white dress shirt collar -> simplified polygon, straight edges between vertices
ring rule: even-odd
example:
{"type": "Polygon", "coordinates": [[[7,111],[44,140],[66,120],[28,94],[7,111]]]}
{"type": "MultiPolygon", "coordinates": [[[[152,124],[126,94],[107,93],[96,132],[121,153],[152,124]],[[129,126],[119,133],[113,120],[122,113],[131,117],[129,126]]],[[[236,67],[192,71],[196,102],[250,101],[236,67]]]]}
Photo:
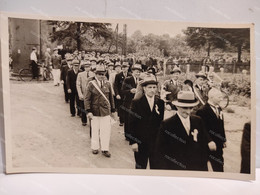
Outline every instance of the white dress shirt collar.
{"type": "Polygon", "coordinates": [[[154,106],[154,102],[155,96],[151,97],[149,97],[145,94],[147,100],[150,107],[151,112],[152,111],[154,106]]]}
{"type": "Polygon", "coordinates": [[[189,116],[186,118],[182,117],[178,112],[177,110],[177,115],[178,115],[186,131],[187,135],[189,135],[190,131],[190,116],[189,116]]]}

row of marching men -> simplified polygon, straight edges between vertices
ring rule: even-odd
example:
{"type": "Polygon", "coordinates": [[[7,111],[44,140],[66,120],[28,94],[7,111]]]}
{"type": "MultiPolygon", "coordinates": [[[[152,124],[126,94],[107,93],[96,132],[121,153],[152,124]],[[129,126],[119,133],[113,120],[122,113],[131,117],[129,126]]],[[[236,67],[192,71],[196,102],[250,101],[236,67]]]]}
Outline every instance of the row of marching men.
{"type": "Polygon", "coordinates": [[[116,119],[115,111],[117,111],[120,121],[119,125],[124,127],[125,138],[129,142],[134,153],[136,164],[136,168],[145,169],[148,163],[151,169],[196,170],[208,171],[207,161],[209,161],[214,171],[224,171],[223,149],[226,145],[226,138],[224,128],[224,123],[223,112],[219,106],[222,94],[215,88],[205,90],[202,86],[207,80],[207,76],[203,73],[198,73],[195,86],[188,82],[184,83],[179,81],[181,70],[176,66],[171,72],[171,78],[163,83],[160,95],[158,92],[158,82],[154,70],[151,69],[144,73],[140,64],[134,64],[131,69],[131,74],[128,70],[129,66],[127,62],[114,64],[101,61],[98,62],[94,59],[79,62],[78,60],[67,57],[67,65],[63,66],[61,70],[62,79],[64,80],[65,100],[70,102],[70,108],[71,116],[80,115],[82,120],[82,125],[86,125],[88,117],[91,122],[91,145],[92,153],[96,155],[101,151],[104,156],[111,157],[109,148],[111,129],[111,117],[116,119]],[[172,114],[166,117],[164,117],[168,110],[172,114]],[[84,71],[80,71],[80,66],[84,67],[84,71]],[[205,97],[204,104],[200,101],[205,97]]]}

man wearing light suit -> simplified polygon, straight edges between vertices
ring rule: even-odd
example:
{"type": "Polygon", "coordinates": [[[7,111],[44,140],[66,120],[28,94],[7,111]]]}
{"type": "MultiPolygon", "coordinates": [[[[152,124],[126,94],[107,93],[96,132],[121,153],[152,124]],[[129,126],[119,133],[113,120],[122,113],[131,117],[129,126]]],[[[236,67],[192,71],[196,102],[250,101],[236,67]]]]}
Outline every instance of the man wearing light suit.
{"type": "Polygon", "coordinates": [[[84,97],[86,94],[87,85],[89,81],[89,73],[91,64],[90,61],[82,61],[81,65],[85,70],[85,71],[78,73],[77,79],[76,81],[76,85],[79,98],[80,107],[81,111],[81,117],[82,125],[85,126],[86,126],[87,122],[86,113],[84,106],[84,97]]]}

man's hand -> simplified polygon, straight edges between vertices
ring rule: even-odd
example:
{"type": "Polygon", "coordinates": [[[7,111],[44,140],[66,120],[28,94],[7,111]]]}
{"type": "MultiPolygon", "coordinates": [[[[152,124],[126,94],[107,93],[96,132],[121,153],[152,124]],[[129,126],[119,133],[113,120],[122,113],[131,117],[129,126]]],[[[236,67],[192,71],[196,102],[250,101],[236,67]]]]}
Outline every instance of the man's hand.
{"type": "Polygon", "coordinates": [[[64,84],[64,81],[62,80],[59,82],[62,84],[64,84]]]}
{"type": "Polygon", "coordinates": [[[210,151],[216,151],[217,147],[214,141],[212,141],[208,143],[208,148],[209,146],[210,151]]]}
{"type": "Polygon", "coordinates": [[[93,118],[93,115],[90,111],[87,115],[88,118],[91,119],[93,118]]]}
{"type": "Polygon", "coordinates": [[[226,142],[224,143],[223,144],[223,148],[226,148],[227,146],[226,142]]]}
{"type": "Polygon", "coordinates": [[[132,145],[131,145],[133,152],[138,152],[138,144],[136,143],[132,145]]]}
{"type": "Polygon", "coordinates": [[[133,88],[129,91],[134,94],[136,93],[136,88],[133,88]]]}
{"type": "Polygon", "coordinates": [[[83,95],[79,95],[79,98],[80,100],[84,100],[84,96],[83,95]]]}
{"type": "Polygon", "coordinates": [[[66,90],[69,92],[67,93],[72,93],[71,89],[66,90]]]}
{"type": "Polygon", "coordinates": [[[117,94],[116,99],[120,100],[121,98],[119,94],[118,96],[117,94]]]}

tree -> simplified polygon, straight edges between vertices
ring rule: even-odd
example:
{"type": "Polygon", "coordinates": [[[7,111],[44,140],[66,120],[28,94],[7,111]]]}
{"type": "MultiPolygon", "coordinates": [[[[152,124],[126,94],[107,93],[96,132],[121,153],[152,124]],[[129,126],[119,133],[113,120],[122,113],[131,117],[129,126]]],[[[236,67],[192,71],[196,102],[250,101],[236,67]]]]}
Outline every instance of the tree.
{"type": "Polygon", "coordinates": [[[89,23],[81,22],[59,21],[49,21],[49,24],[54,25],[54,29],[50,36],[52,42],[57,41],[62,43],[67,42],[67,43],[76,42],[76,48],[79,50],[83,49],[82,48],[82,42],[86,43],[93,42],[93,40],[97,40],[101,38],[107,40],[112,38],[112,29],[110,28],[111,24],[109,23],[89,23]]]}
{"type": "Polygon", "coordinates": [[[186,41],[189,47],[190,46],[192,48],[197,50],[203,48],[201,47],[205,47],[207,51],[207,55],[210,56],[210,53],[211,49],[218,48],[225,49],[227,42],[223,38],[221,33],[221,29],[215,28],[210,28],[192,27],[188,27],[185,31],[184,29],[184,33],[186,36],[186,41]]]}

